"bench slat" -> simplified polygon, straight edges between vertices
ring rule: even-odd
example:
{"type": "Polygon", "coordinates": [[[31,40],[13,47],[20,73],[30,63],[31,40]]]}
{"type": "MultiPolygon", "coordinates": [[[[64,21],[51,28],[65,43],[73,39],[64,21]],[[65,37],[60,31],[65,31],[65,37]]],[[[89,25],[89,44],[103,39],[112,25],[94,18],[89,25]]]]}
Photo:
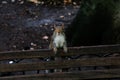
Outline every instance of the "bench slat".
{"type": "Polygon", "coordinates": [[[30,75],[26,75],[12,76],[4,77],[0,77],[0,80],[77,80],[92,79],[96,79],[111,78],[120,78],[120,69],[110,69],[108,70],[92,70],[88,71],[74,72],[69,72],[55,73],[41,74],[30,75]]]}
{"type": "Polygon", "coordinates": [[[0,72],[7,72],[22,71],[37,70],[39,70],[52,69],[61,68],[59,69],[64,68],[70,68],[74,67],[89,66],[113,66],[111,65],[116,66],[120,66],[120,62],[118,61],[120,61],[120,57],[108,57],[104,58],[90,58],[82,59],[68,60],[62,60],[58,61],[60,60],[54,61],[48,61],[33,63],[35,62],[29,63],[23,63],[9,64],[0,64],[0,72]]]}
{"type": "MultiPolygon", "coordinates": [[[[101,53],[115,53],[120,52],[120,45],[101,45],[97,46],[89,46],[85,47],[87,46],[83,47],[72,47],[70,48],[69,46],[68,50],[69,52],[65,54],[64,54],[61,52],[62,53],[57,55],[60,56],[74,56],[88,54],[94,54],[99,55],[101,53]]],[[[31,58],[39,58],[54,57],[55,56],[52,50],[46,49],[42,50],[44,49],[40,50],[38,50],[30,51],[32,50],[28,51],[30,50],[26,51],[14,51],[4,52],[0,52],[0,60],[14,59],[18,59],[31,58]]]]}

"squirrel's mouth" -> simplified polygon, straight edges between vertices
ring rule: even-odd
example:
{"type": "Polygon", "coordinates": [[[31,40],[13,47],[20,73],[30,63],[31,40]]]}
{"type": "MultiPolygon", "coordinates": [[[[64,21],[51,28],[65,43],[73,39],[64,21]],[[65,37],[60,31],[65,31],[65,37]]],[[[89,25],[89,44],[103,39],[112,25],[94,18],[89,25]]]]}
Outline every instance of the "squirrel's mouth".
{"type": "Polygon", "coordinates": [[[60,35],[60,32],[58,32],[58,35],[60,35]]]}

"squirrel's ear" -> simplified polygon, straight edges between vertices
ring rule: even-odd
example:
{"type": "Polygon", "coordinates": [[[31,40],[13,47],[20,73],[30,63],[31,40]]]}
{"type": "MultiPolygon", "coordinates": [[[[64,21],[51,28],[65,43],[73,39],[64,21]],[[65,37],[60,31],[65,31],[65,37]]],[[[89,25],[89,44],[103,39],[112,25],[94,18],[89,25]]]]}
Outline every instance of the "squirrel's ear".
{"type": "Polygon", "coordinates": [[[54,24],[53,28],[54,26],[54,29],[56,29],[56,25],[54,24]]]}

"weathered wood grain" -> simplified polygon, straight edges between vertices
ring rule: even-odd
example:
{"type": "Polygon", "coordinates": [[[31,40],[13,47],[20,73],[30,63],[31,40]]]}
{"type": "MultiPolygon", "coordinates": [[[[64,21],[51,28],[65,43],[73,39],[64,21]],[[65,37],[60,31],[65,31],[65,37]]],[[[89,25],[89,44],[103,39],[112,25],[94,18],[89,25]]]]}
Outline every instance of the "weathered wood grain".
{"type": "MultiPolygon", "coordinates": [[[[26,71],[43,70],[54,69],[71,68],[83,67],[87,66],[88,67],[101,66],[106,67],[104,66],[115,67],[110,69],[105,69],[105,68],[101,70],[89,70],[73,72],[63,72],[55,73],[57,72],[51,73],[38,74],[28,75],[20,75],[12,76],[0,77],[0,80],[74,80],[95,79],[112,78],[120,78],[120,57],[118,56],[116,57],[100,57],[94,58],[96,57],[88,58],[89,57],[85,58],[73,59],[67,60],[69,59],[62,59],[53,61],[44,61],[36,62],[24,63],[6,64],[0,64],[0,73],[12,72],[26,71]]],[[[119,54],[120,52],[120,46],[119,44],[117,45],[105,45],[93,46],[69,47],[68,49],[68,53],[63,53],[63,52],[61,49],[59,54],[57,54],[57,57],[75,56],[84,55],[90,55],[94,54],[95,55],[104,54],[115,53],[119,54]]],[[[45,50],[37,50],[29,51],[31,50],[25,51],[14,51],[4,52],[0,52],[0,61],[12,59],[28,59],[41,58],[56,57],[56,55],[52,52],[54,51],[47,49],[43,49],[45,50]]]]}
{"type": "Polygon", "coordinates": [[[39,70],[54,69],[69,68],[81,67],[86,66],[120,66],[120,57],[110,57],[106,58],[91,58],[81,59],[69,60],[53,61],[39,62],[35,63],[31,62],[33,63],[25,63],[9,64],[0,64],[0,72],[11,72],[20,71],[39,70]]]}
{"type": "Polygon", "coordinates": [[[74,72],[69,72],[55,73],[41,74],[30,75],[12,76],[4,77],[0,77],[0,80],[78,80],[91,79],[95,79],[110,78],[119,78],[120,76],[120,69],[110,69],[108,70],[92,70],[88,71],[74,72]]]}
{"type": "MultiPolygon", "coordinates": [[[[68,53],[63,53],[61,50],[61,53],[56,56],[74,56],[88,54],[94,54],[98,55],[102,53],[104,54],[107,53],[119,53],[120,51],[120,45],[100,45],[102,46],[98,45],[100,46],[93,46],[79,47],[69,47],[68,49],[68,53]]],[[[32,50],[24,51],[12,51],[4,52],[0,52],[0,60],[14,59],[18,59],[31,58],[40,58],[53,57],[55,56],[52,50],[46,49],[42,50],[44,49],[40,50],[36,50],[30,51],[32,50]]]]}

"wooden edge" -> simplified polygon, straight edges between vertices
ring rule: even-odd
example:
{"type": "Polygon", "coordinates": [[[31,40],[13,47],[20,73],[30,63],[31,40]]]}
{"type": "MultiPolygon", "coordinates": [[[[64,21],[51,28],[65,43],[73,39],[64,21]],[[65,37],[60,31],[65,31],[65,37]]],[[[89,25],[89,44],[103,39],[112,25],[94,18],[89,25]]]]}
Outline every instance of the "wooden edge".
{"type": "Polygon", "coordinates": [[[93,67],[96,66],[120,66],[120,62],[118,61],[120,61],[120,57],[109,57],[107,58],[92,58],[80,59],[68,60],[64,60],[48,61],[43,61],[39,62],[35,63],[37,62],[28,63],[24,63],[10,64],[0,64],[0,72],[10,72],[23,71],[42,70],[51,69],[55,69],[70,68],[74,68],[86,66],[90,66],[88,67],[93,66],[93,67]]]}
{"type": "Polygon", "coordinates": [[[14,76],[0,77],[0,80],[59,80],[61,79],[66,80],[64,79],[68,80],[70,79],[71,80],[78,80],[91,79],[95,79],[110,78],[120,78],[120,69],[110,69],[108,70],[92,70],[88,71],[74,72],[68,72],[54,73],[42,74],[28,75],[24,75],[14,76]]]}
{"type": "MultiPolygon", "coordinates": [[[[73,48],[69,47],[68,49],[68,53],[64,53],[63,51],[59,52],[61,53],[56,56],[60,56],[64,56],[62,57],[69,56],[76,56],[90,54],[100,55],[102,53],[106,53],[104,54],[109,53],[120,53],[120,45],[101,45],[97,46],[88,46],[84,47],[86,46],[82,47],[71,47],[73,48]]],[[[20,51],[14,51],[4,52],[0,52],[0,60],[4,60],[15,59],[19,59],[34,58],[42,58],[51,57],[55,57],[55,55],[53,51],[48,49],[41,49],[39,50],[34,50],[20,51]]]]}

